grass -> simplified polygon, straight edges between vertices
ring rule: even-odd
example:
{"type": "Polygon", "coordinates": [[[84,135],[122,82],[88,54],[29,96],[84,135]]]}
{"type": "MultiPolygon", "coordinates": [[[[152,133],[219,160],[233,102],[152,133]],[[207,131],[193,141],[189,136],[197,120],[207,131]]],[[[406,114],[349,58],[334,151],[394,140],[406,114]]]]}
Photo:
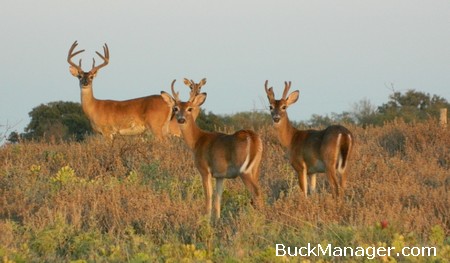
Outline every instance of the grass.
{"type": "Polygon", "coordinates": [[[240,262],[363,261],[367,259],[352,257],[275,257],[275,244],[282,243],[287,246],[302,246],[308,243],[341,246],[437,246],[437,257],[408,257],[374,258],[379,261],[450,262],[450,130],[441,128],[435,121],[411,125],[400,122],[387,123],[384,127],[349,127],[357,138],[348,174],[348,183],[344,200],[338,203],[333,199],[324,176],[318,176],[318,194],[307,199],[301,198],[296,177],[270,126],[258,130],[265,144],[260,179],[265,199],[265,207],[255,211],[250,204],[250,197],[240,180],[226,180],[222,206],[222,219],[211,226],[203,215],[204,197],[199,173],[194,167],[192,155],[180,138],[172,138],[165,142],[160,142],[131,137],[118,138],[111,144],[95,136],[82,143],[42,143],[34,142],[3,146],[0,151],[0,259],[4,262],[240,262]]]}

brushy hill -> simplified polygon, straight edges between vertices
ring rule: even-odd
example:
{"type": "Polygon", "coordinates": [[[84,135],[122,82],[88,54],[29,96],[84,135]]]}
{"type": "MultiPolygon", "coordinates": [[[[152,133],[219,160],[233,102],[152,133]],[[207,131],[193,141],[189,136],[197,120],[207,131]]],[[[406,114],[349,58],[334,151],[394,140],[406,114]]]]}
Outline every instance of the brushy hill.
{"type": "MultiPolygon", "coordinates": [[[[265,144],[260,179],[266,206],[260,210],[254,210],[250,204],[250,197],[239,179],[226,181],[222,205],[222,219],[217,223],[210,225],[203,216],[204,197],[200,177],[193,164],[193,156],[180,138],[172,138],[165,142],[157,142],[140,138],[117,138],[112,144],[95,135],[82,143],[27,143],[4,145],[0,150],[0,256],[4,262],[180,262],[283,262],[342,260],[360,262],[366,258],[346,257],[275,257],[275,244],[282,243],[288,246],[303,246],[308,243],[338,246],[397,246],[436,246],[438,256],[433,258],[423,257],[418,260],[449,262],[450,255],[450,128],[441,128],[436,121],[414,124],[394,122],[381,127],[349,127],[357,138],[348,173],[348,184],[343,202],[335,202],[328,189],[325,175],[318,176],[318,194],[306,199],[300,198],[297,179],[271,127],[264,127],[258,131],[265,144]]],[[[377,260],[414,261],[418,258],[396,257],[377,260]]]]}

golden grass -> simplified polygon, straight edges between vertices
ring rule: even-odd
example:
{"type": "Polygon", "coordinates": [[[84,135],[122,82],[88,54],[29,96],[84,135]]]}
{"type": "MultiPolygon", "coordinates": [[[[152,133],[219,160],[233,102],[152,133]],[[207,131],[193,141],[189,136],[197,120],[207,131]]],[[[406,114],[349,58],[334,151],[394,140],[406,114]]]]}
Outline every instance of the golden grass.
{"type": "Polygon", "coordinates": [[[265,144],[260,179],[266,206],[257,212],[250,206],[250,197],[240,180],[226,180],[222,204],[222,219],[211,227],[206,223],[203,215],[204,197],[200,177],[193,164],[193,156],[180,138],[172,138],[165,142],[145,141],[140,138],[117,138],[112,144],[95,136],[82,143],[25,143],[14,145],[4,145],[0,150],[0,254],[4,260],[51,261],[82,259],[88,261],[131,261],[176,260],[188,257],[197,261],[250,259],[269,261],[275,242],[296,245],[314,242],[334,241],[345,245],[368,244],[393,241],[395,233],[414,236],[416,244],[426,244],[435,226],[440,226],[448,239],[450,227],[450,130],[441,128],[435,121],[411,125],[400,122],[389,123],[382,127],[349,127],[357,139],[348,171],[348,184],[343,202],[336,202],[328,189],[325,176],[318,176],[319,193],[307,199],[300,197],[297,178],[276,138],[272,127],[265,127],[258,131],[265,144]],[[377,230],[382,219],[390,222],[387,229],[377,230]]]}

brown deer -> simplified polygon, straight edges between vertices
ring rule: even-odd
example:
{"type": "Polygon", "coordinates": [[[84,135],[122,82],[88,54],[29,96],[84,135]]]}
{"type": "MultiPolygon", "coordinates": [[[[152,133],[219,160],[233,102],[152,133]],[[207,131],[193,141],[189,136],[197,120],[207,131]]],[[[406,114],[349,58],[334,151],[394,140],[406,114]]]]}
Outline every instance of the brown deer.
{"type": "Polygon", "coordinates": [[[292,126],[287,115],[287,108],[298,100],[299,94],[298,90],[294,91],[287,96],[292,82],[285,82],[285,87],[281,100],[276,100],[272,87],[268,88],[268,81],[265,81],[265,89],[270,105],[270,110],[274,126],[277,132],[280,143],[288,149],[290,162],[298,175],[300,189],[306,197],[307,195],[307,175],[310,176],[310,180],[309,189],[311,193],[315,192],[316,182],[316,173],[326,173],[334,196],[339,196],[339,187],[344,191],[346,182],[346,171],[354,140],[350,131],[346,128],[340,125],[332,125],[323,130],[299,130],[292,126]],[[341,179],[338,183],[338,174],[340,174],[341,179]]]}
{"type": "MultiPolygon", "coordinates": [[[[191,97],[199,94],[201,90],[201,89],[206,83],[206,78],[203,78],[199,83],[195,83],[193,80],[189,80],[186,78],[184,78],[184,84],[190,88],[190,95],[191,97]]],[[[169,125],[170,133],[171,134],[175,136],[181,136],[181,131],[177,121],[174,117],[174,113],[172,113],[172,115],[171,120],[169,125]]],[[[200,113],[200,107],[193,108],[192,114],[195,121],[196,119],[200,113]]]]}
{"type": "Polygon", "coordinates": [[[184,139],[187,145],[194,153],[195,164],[202,177],[202,181],[205,193],[206,201],[206,210],[208,217],[211,217],[213,192],[212,187],[212,178],[216,178],[216,189],[214,199],[214,213],[216,219],[220,218],[220,212],[221,198],[223,191],[224,179],[233,179],[239,176],[242,180],[252,195],[252,203],[259,207],[262,203],[258,180],[259,174],[259,169],[263,147],[260,137],[254,132],[250,130],[240,130],[231,135],[215,132],[208,132],[201,129],[196,125],[193,116],[193,112],[196,107],[200,107],[204,102],[206,98],[207,93],[200,93],[197,95],[191,95],[187,102],[181,102],[179,98],[179,93],[174,91],[174,80],[171,87],[173,97],[169,94],[163,91],[161,93],[162,97],[173,110],[184,139]]]}
{"type": "MultiPolygon", "coordinates": [[[[175,135],[180,134],[179,128],[175,127],[172,131],[170,125],[170,120],[172,112],[160,95],[154,95],[122,101],[108,100],[100,100],[95,98],[93,92],[93,80],[100,69],[109,63],[109,50],[106,43],[103,48],[104,54],[96,53],[104,62],[96,67],[94,58],[92,68],[88,73],[83,71],[81,65],[81,58],[77,66],[71,59],[85,50],[74,51],[78,44],[76,40],[69,50],[67,60],[70,65],[70,71],[72,75],[78,78],[81,90],[81,102],[83,111],[87,116],[94,130],[107,138],[111,139],[116,135],[138,135],[150,130],[158,139],[164,138],[171,130],[175,135]]],[[[195,87],[199,86],[198,91],[206,82],[206,78],[197,84],[190,80],[189,86],[195,87]]],[[[195,117],[198,115],[199,109],[195,109],[196,114],[195,117]]]]}

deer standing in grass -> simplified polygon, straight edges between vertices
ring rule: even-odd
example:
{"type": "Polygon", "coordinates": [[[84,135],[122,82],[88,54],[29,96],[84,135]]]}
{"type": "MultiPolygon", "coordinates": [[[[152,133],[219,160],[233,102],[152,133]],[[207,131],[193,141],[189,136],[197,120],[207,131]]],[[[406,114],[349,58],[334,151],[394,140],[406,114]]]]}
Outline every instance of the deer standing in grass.
{"type": "MultiPolygon", "coordinates": [[[[83,71],[81,65],[81,58],[77,66],[71,59],[85,50],[74,51],[78,44],[76,40],[69,50],[67,60],[70,65],[70,71],[72,75],[78,78],[81,90],[81,99],[82,109],[89,119],[93,129],[107,138],[111,139],[116,135],[137,135],[142,134],[146,131],[150,131],[159,139],[164,138],[170,131],[176,135],[180,134],[179,128],[169,124],[172,112],[160,95],[154,95],[122,101],[108,100],[100,100],[95,98],[93,92],[93,80],[100,69],[109,63],[109,50],[106,43],[103,48],[104,54],[96,53],[104,62],[96,67],[94,58],[92,68],[88,73],[83,71]]],[[[197,90],[207,82],[204,78],[198,85],[192,81],[188,81],[192,90],[197,90]]],[[[195,118],[198,114],[200,109],[195,109],[195,118]]]]}
{"type": "Polygon", "coordinates": [[[250,130],[240,130],[231,135],[215,132],[209,132],[202,130],[197,126],[193,117],[193,112],[194,108],[199,107],[203,104],[206,98],[206,93],[200,93],[197,95],[191,95],[187,102],[181,102],[179,98],[179,93],[174,91],[174,80],[171,87],[173,97],[162,90],[161,95],[166,102],[173,110],[185,141],[188,146],[194,153],[195,164],[202,177],[202,181],[204,189],[206,201],[206,211],[209,219],[212,214],[212,198],[213,194],[212,185],[212,178],[216,178],[216,189],[214,195],[214,213],[216,219],[220,218],[221,197],[224,189],[224,179],[233,179],[239,176],[252,195],[252,203],[258,207],[262,204],[261,195],[258,181],[260,164],[263,147],[260,137],[254,132],[250,130]]]}
{"type": "Polygon", "coordinates": [[[307,176],[310,176],[310,180],[309,189],[311,193],[315,193],[316,181],[316,173],[326,173],[328,179],[334,196],[338,197],[341,187],[342,193],[346,183],[346,171],[353,144],[353,137],[350,131],[341,125],[332,125],[323,130],[299,130],[292,126],[288,118],[287,112],[287,108],[298,100],[299,94],[298,89],[287,96],[292,82],[285,82],[285,87],[281,100],[276,100],[272,87],[268,88],[268,81],[265,81],[265,89],[270,105],[270,110],[274,126],[277,132],[280,143],[288,149],[290,162],[298,175],[300,189],[306,198],[307,194],[307,176]],[[337,175],[340,174],[340,183],[337,175]]]}

